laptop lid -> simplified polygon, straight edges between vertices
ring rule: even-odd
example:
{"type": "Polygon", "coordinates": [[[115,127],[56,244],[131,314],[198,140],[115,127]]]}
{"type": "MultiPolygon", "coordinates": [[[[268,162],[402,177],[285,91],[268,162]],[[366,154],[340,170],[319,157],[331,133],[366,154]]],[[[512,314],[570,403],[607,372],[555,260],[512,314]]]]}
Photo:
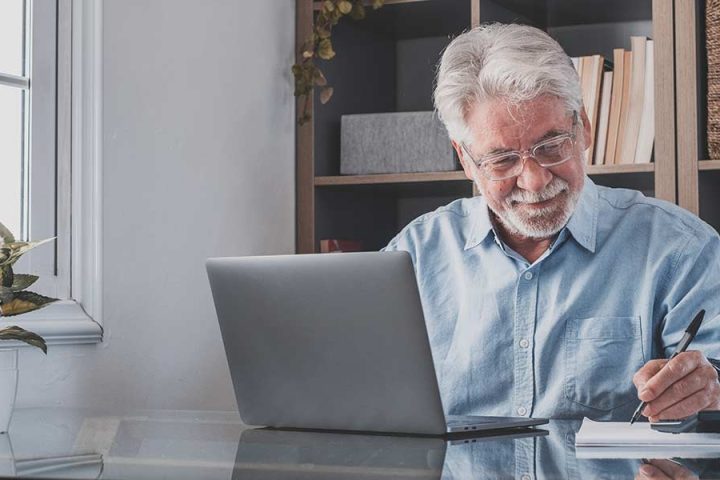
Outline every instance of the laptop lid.
{"type": "Polygon", "coordinates": [[[206,261],[209,278],[241,417],[246,424],[280,427],[436,434],[445,434],[446,426],[412,262],[407,252],[363,252],[349,253],[219,258],[206,261]]]}

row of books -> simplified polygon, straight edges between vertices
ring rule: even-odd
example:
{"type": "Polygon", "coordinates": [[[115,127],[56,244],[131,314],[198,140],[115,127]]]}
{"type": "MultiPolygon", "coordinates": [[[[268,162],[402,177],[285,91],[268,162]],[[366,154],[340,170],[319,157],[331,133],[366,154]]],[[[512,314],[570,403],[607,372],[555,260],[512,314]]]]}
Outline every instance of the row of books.
{"type": "Polygon", "coordinates": [[[591,147],[586,151],[586,161],[588,165],[605,165],[643,163],[651,163],[655,131],[654,122],[654,80],[653,41],[645,37],[633,36],[631,40],[631,50],[614,49],[612,63],[607,62],[601,55],[578,57],[572,59],[580,77],[585,108],[591,125],[592,137],[591,147]]]}

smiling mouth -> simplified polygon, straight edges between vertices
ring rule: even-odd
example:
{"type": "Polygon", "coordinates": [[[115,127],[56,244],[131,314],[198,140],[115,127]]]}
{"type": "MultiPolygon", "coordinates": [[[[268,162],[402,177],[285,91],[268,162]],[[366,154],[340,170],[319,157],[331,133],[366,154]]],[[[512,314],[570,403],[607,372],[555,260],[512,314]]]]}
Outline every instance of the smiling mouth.
{"type": "Polygon", "coordinates": [[[524,205],[536,208],[540,208],[546,206],[555,200],[556,200],[557,197],[551,197],[551,198],[537,202],[535,202],[525,203],[524,205]]]}
{"type": "Polygon", "coordinates": [[[531,202],[513,201],[512,204],[514,206],[524,206],[532,208],[540,208],[545,207],[557,200],[563,195],[567,195],[567,190],[563,189],[556,195],[547,199],[535,202],[531,202]]]}

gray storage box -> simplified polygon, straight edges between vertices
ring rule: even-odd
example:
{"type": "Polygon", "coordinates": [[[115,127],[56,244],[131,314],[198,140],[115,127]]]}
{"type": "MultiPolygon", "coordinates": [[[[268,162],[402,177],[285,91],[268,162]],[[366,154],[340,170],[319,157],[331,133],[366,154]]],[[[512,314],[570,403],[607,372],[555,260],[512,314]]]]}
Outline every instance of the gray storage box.
{"type": "Polygon", "coordinates": [[[340,174],[347,175],[450,171],[458,169],[453,149],[445,128],[434,112],[401,112],[393,113],[342,115],[341,120],[341,151],[340,174]]]}

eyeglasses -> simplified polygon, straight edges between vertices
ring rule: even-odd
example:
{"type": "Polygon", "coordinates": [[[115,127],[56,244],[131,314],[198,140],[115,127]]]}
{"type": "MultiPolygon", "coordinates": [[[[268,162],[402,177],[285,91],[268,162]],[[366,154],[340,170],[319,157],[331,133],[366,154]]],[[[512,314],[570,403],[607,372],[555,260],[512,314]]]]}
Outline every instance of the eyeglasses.
{"type": "Polygon", "coordinates": [[[463,142],[462,147],[473,162],[488,179],[496,181],[512,178],[521,174],[527,158],[531,157],[542,167],[547,168],[559,165],[573,157],[576,136],[574,130],[577,123],[577,115],[574,115],[573,122],[573,132],[564,133],[542,141],[525,150],[504,152],[482,156],[477,160],[471,155],[467,147],[463,142]]]}

